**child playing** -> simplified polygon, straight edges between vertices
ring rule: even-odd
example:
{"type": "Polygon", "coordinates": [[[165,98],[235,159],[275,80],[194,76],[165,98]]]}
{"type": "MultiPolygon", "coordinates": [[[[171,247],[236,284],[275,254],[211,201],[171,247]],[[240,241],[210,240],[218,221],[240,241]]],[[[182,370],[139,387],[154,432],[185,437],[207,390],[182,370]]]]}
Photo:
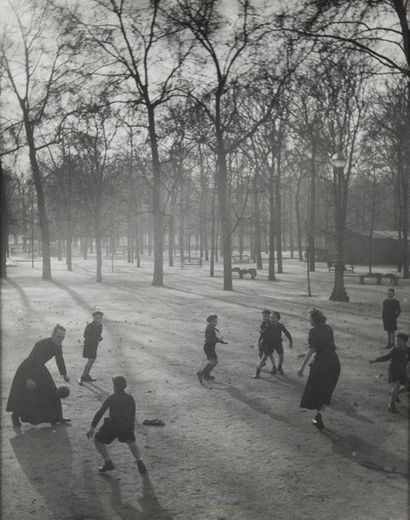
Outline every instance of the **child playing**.
{"type": "Polygon", "coordinates": [[[87,325],[84,331],[84,339],[83,358],[87,358],[87,361],[78,384],[82,385],[85,382],[90,382],[97,381],[91,377],[89,373],[96,359],[98,343],[102,341],[102,324],[103,312],[99,311],[95,311],[92,315],[93,317],[93,321],[87,325]]]}
{"type": "Polygon", "coordinates": [[[260,360],[263,356],[263,342],[262,340],[264,331],[269,324],[270,323],[270,319],[271,311],[265,308],[262,312],[262,321],[260,325],[260,334],[258,342],[259,354],[259,358],[260,360]]]}
{"type": "Polygon", "coordinates": [[[407,389],[408,382],[407,367],[410,356],[410,350],[407,344],[409,336],[403,333],[398,333],[396,339],[396,345],[390,352],[385,355],[369,361],[370,364],[390,360],[389,372],[389,382],[392,386],[390,403],[388,407],[389,411],[393,413],[398,413],[396,406],[396,402],[400,402],[398,396],[401,385],[405,385],[407,389]]]}
{"type": "Polygon", "coordinates": [[[387,333],[388,341],[386,348],[392,348],[394,345],[395,336],[395,332],[397,329],[397,319],[401,312],[400,304],[398,300],[394,298],[395,292],[394,288],[389,288],[387,292],[388,296],[383,302],[383,307],[382,316],[384,329],[387,333]]]}
{"type": "Polygon", "coordinates": [[[107,451],[106,445],[118,438],[119,442],[126,442],[136,461],[138,469],[141,475],[147,472],[145,465],[141,458],[138,448],[135,442],[135,402],[133,397],[124,391],[127,385],[126,379],[122,376],[117,376],[112,378],[114,393],[107,398],[95,415],[90,428],[86,435],[90,439],[94,437],[94,443],[98,451],[104,459],[104,464],[98,469],[102,473],[115,469],[115,467],[107,451]],[[109,417],[104,419],[103,425],[94,436],[95,428],[102,417],[107,410],[109,410],[109,417]]]}
{"type": "Polygon", "coordinates": [[[218,336],[219,330],[215,327],[217,326],[218,318],[216,314],[212,314],[207,317],[208,324],[205,333],[205,338],[204,351],[207,357],[208,362],[204,369],[197,372],[197,375],[201,384],[203,379],[208,380],[215,378],[209,374],[211,372],[218,362],[217,356],[215,348],[217,342],[218,343],[227,344],[227,342],[223,340],[223,338],[218,336]]]}
{"type": "Polygon", "coordinates": [[[274,311],[271,313],[269,325],[265,327],[264,331],[261,333],[262,339],[261,341],[262,345],[263,355],[255,373],[254,378],[260,378],[260,373],[262,368],[266,362],[267,358],[269,357],[272,363],[272,374],[280,373],[279,374],[284,375],[283,366],[284,355],[282,341],[282,332],[285,334],[289,341],[289,348],[293,348],[293,341],[289,332],[286,328],[280,321],[281,316],[279,312],[274,311]],[[277,370],[273,354],[275,349],[279,356],[279,362],[277,370]]]}

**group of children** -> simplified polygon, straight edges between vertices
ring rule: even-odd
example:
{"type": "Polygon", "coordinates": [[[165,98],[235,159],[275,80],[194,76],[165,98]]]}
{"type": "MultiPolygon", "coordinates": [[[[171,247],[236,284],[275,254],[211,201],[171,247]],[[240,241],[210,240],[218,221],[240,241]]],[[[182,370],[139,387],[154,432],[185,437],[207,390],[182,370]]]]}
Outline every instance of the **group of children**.
{"type": "MultiPolygon", "coordinates": [[[[371,364],[390,360],[389,373],[389,383],[392,385],[388,410],[393,413],[398,413],[395,403],[400,402],[399,393],[410,390],[410,377],[408,370],[410,359],[410,348],[407,343],[409,338],[408,334],[400,333],[395,337],[397,326],[397,319],[401,312],[400,304],[398,300],[394,298],[395,292],[393,288],[389,288],[387,297],[383,302],[382,318],[384,327],[388,336],[388,343],[386,348],[391,349],[389,353],[370,361],[371,364]]],[[[262,310],[262,321],[260,325],[258,345],[260,361],[257,366],[254,378],[259,380],[261,371],[269,357],[272,364],[271,374],[284,374],[283,368],[284,354],[283,348],[282,333],[286,336],[289,342],[289,348],[293,348],[293,339],[286,327],[280,322],[281,316],[279,312],[266,309],[262,310]],[[279,358],[277,368],[274,357],[275,351],[279,358]]],[[[205,332],[205,340],[204,349],[207,359],[207,365],[196,373],[201,384],[206,380],[214,380],[211,372],[218,362],[216,343],[228,344],[219,334],[217,327],[218,319],[217,315],[213,314],[207,317],[207,326],[205,332]]]]}

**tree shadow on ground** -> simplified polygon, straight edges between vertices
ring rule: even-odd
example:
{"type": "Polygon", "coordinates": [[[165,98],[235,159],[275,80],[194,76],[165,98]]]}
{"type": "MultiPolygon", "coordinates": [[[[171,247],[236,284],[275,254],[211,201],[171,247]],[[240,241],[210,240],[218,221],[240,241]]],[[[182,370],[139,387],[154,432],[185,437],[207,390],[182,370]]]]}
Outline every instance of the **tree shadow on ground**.
{"type": "Polygon", "coordinates": [[[339,455],[356,463],[372,470],[382,472],[391,476],[401,476],[407,478],[408,472],[408,461],[386,451],[381,448],[366,441],[361,438],[351,434],[343,436],[327,428],[322,431],[322,434],[331,440],[333,451],[339,455]]]}
{"type": "Polygon", "coordinates": [[[268,416],[272,419],[281,423],[290,425],[294,424],[286,416],[274,413],[273,411],[262,402],[262,398],[254,398],[250,397],[245,394],[235,386],[226,384],[213,381],[211,387],[213,390],[224,391],[232,397],[238,401],[244,404],[253,410],[260,414],[268,416]]]}
{"type": "Polygon", "coordinates": [[[156,496],[155,491],[148,475],[142,476],[143,488],[143,496],[137,499],[141,509],[137,508],[129,502],[123,500],[121,492],[120,480],[109,475],[103,475],[104,480],[111,485],[111,504],[112,508],[121,520],[172,520],[172,516],[167,511],[163,509],[156,496]]]}
{"type": "Polygon", "coordinates": [[[51,282],[53,284],[57,287],[66,292],[70,295],[73,300],[89,314],[91,314],[95,309],[95,307],[91,305],[75,291],[65,284],[61,282],[57,281],[53,279],[51,282]]]}
{"type": "Polygon", "coordinates": [[[85,518],[77,513],[81,508],[81,502],[72,489],[72,480],[73,458],[71,446],[66,426],[61,425],[52,427],[36,428],[23,431],[10,440],[11,445],[21,469],[31,484],[44,499],[45,503],[52,513],[54,518],[61,520],[68,519],[77,519],[85,518]]]}
{"type": "Polygon", "coordinates": [[[8,284],[14,288],[17,292],[24,307],[27,314],[27,315],[32,316],[37,314],[37,312],[32,306],[28,297],[26,293],[21,287],[18,283],[8,278],[7,280],[7,284],[8,284]]]}

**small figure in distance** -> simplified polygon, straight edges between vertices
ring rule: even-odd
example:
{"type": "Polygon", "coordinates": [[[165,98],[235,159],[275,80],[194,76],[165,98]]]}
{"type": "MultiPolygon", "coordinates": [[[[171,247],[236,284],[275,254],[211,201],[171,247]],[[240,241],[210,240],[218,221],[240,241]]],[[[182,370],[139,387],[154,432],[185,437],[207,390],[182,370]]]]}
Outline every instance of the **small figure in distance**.
{"type": "Polygon", "coordinates": [[[394,298],[395,294],[395,290],[393,288],[389,288],[387,292],[387,298],[383,302],[383,307],[382,316],[384,329],[387,333],[388,344],[386,345],[386,349],[392,348],[395,343],[395,332],[397,329],[397,319],[401,312],[400,304],[398,300],[394,298]]]}
{"type": "Polygon", "coordinates": [[[116,439],[120,442],[125,442],[128,446],[135,459],[139,471],[142,476],[147,472],[145,465],[141,458],[138,448],[135,441],[135,402],[133,396],[125,392],[127,381],[123,376],[116,376],[112,378],[113,388],[113,393],[103,403],[101,407],[94,416],[90,429],[85,435],[90,439],[94,438],[94,443],[96,448],[103,458],[104,463],[99,469],[100,474],[116,469],[108,453],[106,446],[116,439]],[[105,418],[102,426],[94,436],[95,429],[103,415],[109,409],[109,417],[105,418]]]}

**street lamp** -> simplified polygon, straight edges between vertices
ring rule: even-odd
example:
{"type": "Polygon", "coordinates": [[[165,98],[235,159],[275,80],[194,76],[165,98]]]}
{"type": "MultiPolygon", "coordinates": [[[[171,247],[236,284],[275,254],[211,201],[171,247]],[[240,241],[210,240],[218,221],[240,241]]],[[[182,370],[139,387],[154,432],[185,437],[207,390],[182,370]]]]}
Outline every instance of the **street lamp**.
{"type": "Polygon", "coordinates": [[[343,171],[346,165],[347,161],[341,151],[339,151],[332,156],[333,174],[333,181],[336,185],[338,189],[335,190],[335,208],[336,216],[335,221],[336,249],[335,278],[334,287],[329,300],[348,302],[349,298],[346,292],[344,284],[344,256],[343,251],[344,247],[345,217],[345,211],[344,190],[340,189],[340,184],[347,181],[343,177],[343,171]]]}
{"type": "Polygon", "coordinates": [[[332,163],[334,168],[337,168],[344,169],[345,166],[347,161],[343,154],[344,153],[338,152],[332,156],[332,163]]]}

